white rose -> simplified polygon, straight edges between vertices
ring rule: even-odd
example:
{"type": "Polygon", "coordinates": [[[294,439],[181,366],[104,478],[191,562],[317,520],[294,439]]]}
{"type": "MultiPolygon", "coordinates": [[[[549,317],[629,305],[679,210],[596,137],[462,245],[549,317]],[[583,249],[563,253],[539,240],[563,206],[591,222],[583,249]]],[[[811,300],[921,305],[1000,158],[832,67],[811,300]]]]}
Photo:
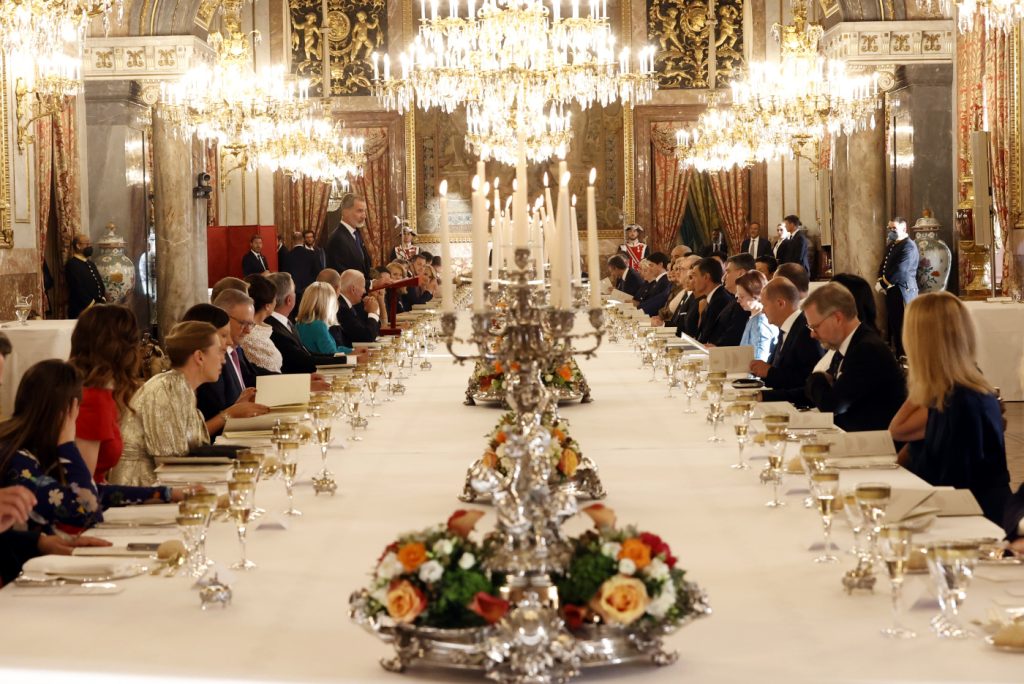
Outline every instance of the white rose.
{"type": "Polygon", "coordinates": [[[387,605],[388,584],[384,584],[370,593],[370,597],[378,603],[385,606],[387,605]]]}
{"type": "Polygon", "coordinates": [[[388,581],[402,573],[404,569],[401,563],[394,552],[389,552],[382,559],[378,566],[377,573],[377,577],[382,580],[388,581]]]}
{"type": "Polygon", "coordinates": [[[544,376],[544,380],[549,383],[553,381],[553,376],[550,374],[548,374],[544,376]]]}
{"type": "Polygon", "coordinates": [[[624,558],[619,561],[618,569],[620,574],[628,576],[632,576],[636,571],[636,566],[633,560],[628,558],[624,558]]]}
{"type": "Polygon", "coordinates": [[[499,459],[504,458],[506,450],[504,442],[495,449],[496,455],[499,459]]]}
{"type": "Polygon", "coordinates": [[[443,567],[437,560],[431,560],[420,566],[418,574],[420,580],[426,583],[434,583],[442,578],[444,571],[443,567]]]}
{"type": "Polygon", "coordinates": [[[644,571],[647,576],[653,579],[660,580],[664,580],[670,578],[670,568],[659,558],[654,558],[646,568],[644,571]]]}
{"type": "Polygon", "coordinates": [[[661,593],[650,602],[646,610],[647,613],[656,618],[663,618],[668,611],[674,604],[676,600],[674,589],[670,583],[665,585],[661,593]]]}
{"type": "Polygon", "coordinates": [[[601,553],[610,558],[617,558],[621,550],[621,544],[614,542],[605,542],[601,548],[601,553]]]}
{"type": "Polygon", "coordinates": [[[458,563],[459,567],[464,570],[469,570],[476,564],[476,560],[475,555],[469,552],[465,552],[461,557],[458,563]]]}
{"type": "Polygon", "coordinates": [[[435,555],[445,557],[450,555],[454,548],[452,541],[447,539],[440,539],[433,545],[432,550],[435,555]]]}

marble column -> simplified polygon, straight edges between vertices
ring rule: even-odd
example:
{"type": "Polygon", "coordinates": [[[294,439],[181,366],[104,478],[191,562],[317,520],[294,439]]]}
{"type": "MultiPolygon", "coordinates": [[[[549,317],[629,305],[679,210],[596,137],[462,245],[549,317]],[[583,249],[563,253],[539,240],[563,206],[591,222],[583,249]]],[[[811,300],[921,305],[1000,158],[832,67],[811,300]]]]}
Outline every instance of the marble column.
{"type": "Polygon", "coordinates": [[[179,135],[163,118],[160,106],[155,106],[153,120],[153,148],[157,294],[157,319],[160,337],[166,335],[187,309],[194,304],[207,300],[207,270],[201,266],[206,260],[205,225],[197,226],[192,189],[194,185],[191,139],[179,135]]]}

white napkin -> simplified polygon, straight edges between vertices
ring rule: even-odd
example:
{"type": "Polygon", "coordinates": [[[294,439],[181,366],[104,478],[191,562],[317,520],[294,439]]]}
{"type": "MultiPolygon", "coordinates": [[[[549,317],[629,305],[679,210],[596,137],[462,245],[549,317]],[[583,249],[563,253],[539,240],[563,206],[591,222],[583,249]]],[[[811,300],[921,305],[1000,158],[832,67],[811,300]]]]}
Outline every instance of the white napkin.
{"type": "Polygon", "coordinates": [[[166,525],[175,524],[179,509],[178,504],[172,503],[170,504],[150,504],[110,508],[104,511],[104,522],[115,524],[154,525],[166,525]]]}
{"type": "Polygon", "coordinates": [[[30,559],[23,567],[23,572],[27,575],[56,575],[68,577],[106,577],[130,573],[132,567],[137,562],[110,558],[103,558],[76,556],[45,555],[30,559]]]}

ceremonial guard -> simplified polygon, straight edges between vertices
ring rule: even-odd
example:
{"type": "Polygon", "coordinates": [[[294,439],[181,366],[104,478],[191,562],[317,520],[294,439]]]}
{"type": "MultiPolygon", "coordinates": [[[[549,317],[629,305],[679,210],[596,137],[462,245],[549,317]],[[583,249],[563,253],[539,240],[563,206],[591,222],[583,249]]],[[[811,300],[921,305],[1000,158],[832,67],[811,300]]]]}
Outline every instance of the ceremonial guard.
{"type": "Polygon", "coordinates": [[[419,254],[419,247],[413,243],[417,236],[416,232],[409,226],[407,222],[396,216],[396,227],[400,227],[400,244],[394,248],[394,259],[402,261],[410,262],[419,254]]]}
{"type": "Polygon", "coordinates": [[[885,295],[889,341],[898,356],[903,356],[902,330],[905,307],[918,295],[917,271],[919,260],[919,250],[914,241],[909,239],[906,221],[900,217],[896,217],[888,223],[886,251],[879,269],[876,289],[885,295]]]}
{"type": "Polygon", "coordinates": [[[619,246],[619,252],[623,254],[628,260],[628,267],[634,271],[639,270],[640,264],[647,255],[647,246],[642,240],[644,229],[636,224],[627,224],[624,229],[624,236],[625,242],[619,246]]]}

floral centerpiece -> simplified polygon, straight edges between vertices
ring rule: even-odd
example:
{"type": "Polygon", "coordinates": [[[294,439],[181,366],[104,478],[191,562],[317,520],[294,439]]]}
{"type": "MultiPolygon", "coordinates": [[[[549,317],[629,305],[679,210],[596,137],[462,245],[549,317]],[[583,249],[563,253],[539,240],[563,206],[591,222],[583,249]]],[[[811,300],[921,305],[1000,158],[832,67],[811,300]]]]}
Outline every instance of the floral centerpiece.
{"type": "MultiPolygon", "coordinates": [[[[466,404],[473,404],[477,401],[504,403],[507,387],[506,369],[501,361],[493,361],[477,360],[466,393],[466,404]]],[[[557,364],[542,373],[542,382],[547,389],[551,390],[553,398],[560,401],[568,401],[579,399],[585,403],[590,401],[589,387],[575,360],[570,358],[567,362],[557,364]]],[[[514,373],[519,370],[518,365],[512,362],[511,369],[514,373]]]]}
{"type": "Polygon", "coordinates": [[[640,531],[634,526],[617,528],[614,511],[600,504],[594,504],[583,510],[595,523],[597,528],[571,540],[572,556],[566,573],[556,579],[564,619],[571,630],[579,630],[588,625],[608,625],[648,632],[671,632],[684,622],[707,611],[699,590],[685,579],[685,571],[677,567],[677,560],[667,543],[653,533],[640,531]]]}

